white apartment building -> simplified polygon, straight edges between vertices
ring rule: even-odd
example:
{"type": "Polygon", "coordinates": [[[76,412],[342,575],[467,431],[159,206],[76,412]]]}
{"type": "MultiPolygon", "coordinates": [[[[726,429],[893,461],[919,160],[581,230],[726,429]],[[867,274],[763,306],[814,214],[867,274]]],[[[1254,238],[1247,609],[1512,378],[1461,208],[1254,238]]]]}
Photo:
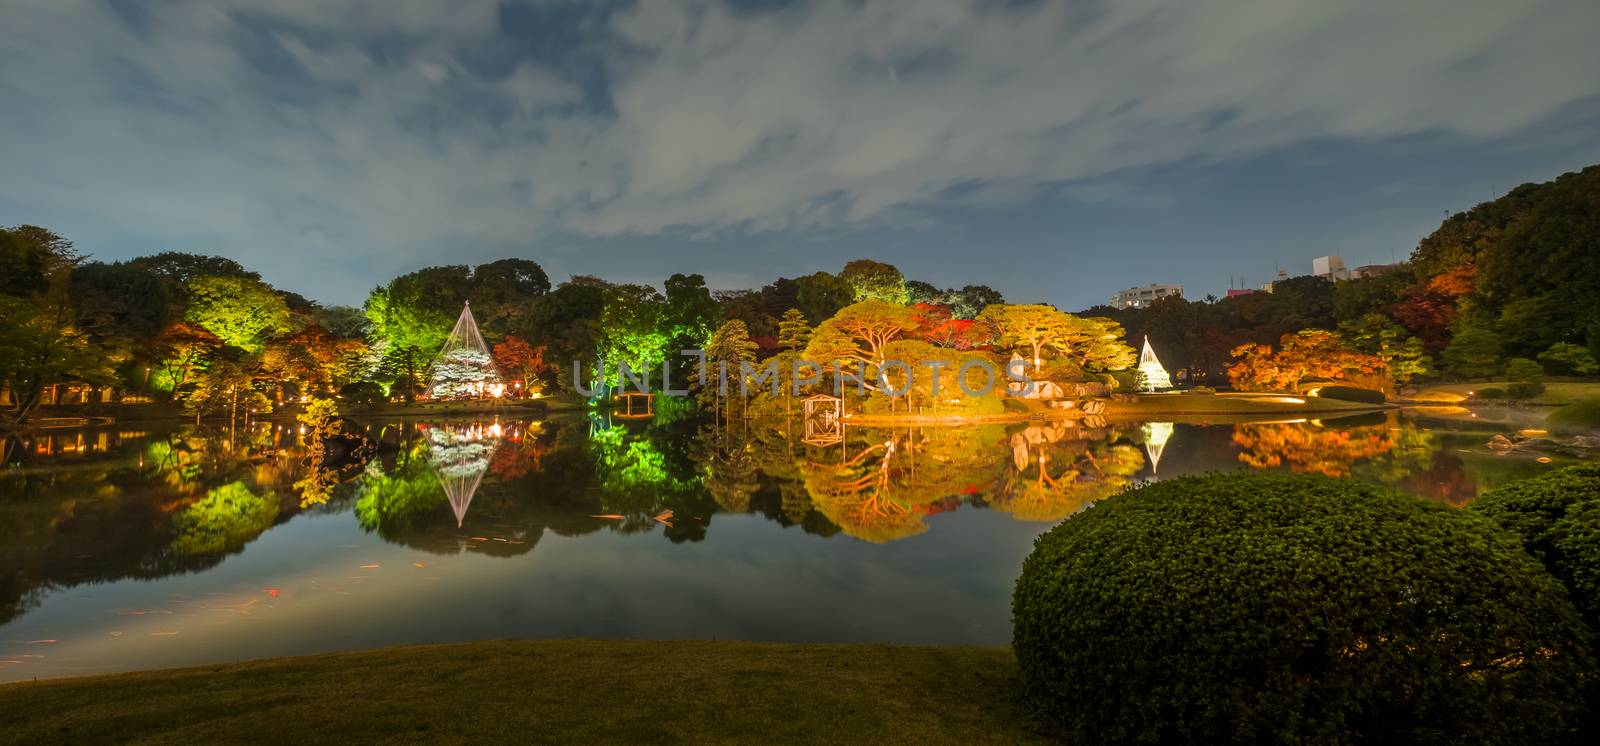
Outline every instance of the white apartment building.
{"type": "Polygon", "coordinates": [[[1127,289],[1116,293],[1111,297],[1109,305],[1117,309],[1140,308],[1146,308],[1158,298],[1174,296],[1182,298],[1183,290],[1182,285],[1166,284],[1151,284],[1146,286],[1127,289]]]}

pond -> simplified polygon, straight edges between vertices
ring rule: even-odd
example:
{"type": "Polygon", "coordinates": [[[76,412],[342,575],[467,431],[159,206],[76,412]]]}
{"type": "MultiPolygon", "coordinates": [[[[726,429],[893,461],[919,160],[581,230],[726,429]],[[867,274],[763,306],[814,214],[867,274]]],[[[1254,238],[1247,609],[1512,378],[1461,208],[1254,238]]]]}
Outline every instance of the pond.
{"type": "Polygon", "coordinates": [[[567,636],[1007,645],[1011,586],[1035,537],[1058,521],[1130,485],[1192,473],[1247,468],[1316,472],[1385,484],[1459,507],[1497,484],[1571,463],[1580,454],[1494,451],[1488,440],[1522,426],[1406,411],[1334,420],[1207,425],[1166,422],[1100,422],[890,430],[845,427],[843,437],[809,437],[786,423],[714,425],[691,421],[613,422],[602,418],[348,423],[376,443],[371,456],[337,471],[310,468],[296,424],[262,422],[236,429],[142,426],[63,431],[8,442],[0,483],[0,680],[96,673],[414,643],[567,636]]]}

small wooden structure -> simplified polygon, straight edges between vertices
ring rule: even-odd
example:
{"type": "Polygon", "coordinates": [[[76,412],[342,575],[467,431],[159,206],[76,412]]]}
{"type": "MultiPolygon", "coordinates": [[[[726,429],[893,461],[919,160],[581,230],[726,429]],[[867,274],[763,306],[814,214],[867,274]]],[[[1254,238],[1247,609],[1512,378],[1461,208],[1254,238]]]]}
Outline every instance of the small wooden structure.
{"type": "Polygon", "coordinates": [[[613,416],[617,417],[635,419],[654,417],[653,404],[655,394],[651,393],[630,391],[631,392],[618,392],[614,397],[613,416]],[[636,411],[636,403],[642,399],[642,411],[636,411]]]}
{"type": "Polygon", "coordinates": [[[802,442],[812,445],[825,446],[840,442],[843,438],[843,406],[841,398],[825,394],[816,394],[802,400],[803,410],[803,435],[802,442]]]}

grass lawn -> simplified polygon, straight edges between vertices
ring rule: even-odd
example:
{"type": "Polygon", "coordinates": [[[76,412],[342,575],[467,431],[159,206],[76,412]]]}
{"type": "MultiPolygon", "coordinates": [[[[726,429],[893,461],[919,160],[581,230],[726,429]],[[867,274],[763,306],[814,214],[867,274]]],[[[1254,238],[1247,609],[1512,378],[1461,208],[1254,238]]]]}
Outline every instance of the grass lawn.
{"type": "Polygon", "coordinates": [[[128,742],[197,744],[246,741],[294,744],[310,742],[763,743],[1013,743],[1039,741],[1018,701],[1017,665],[1009,649],[693,642],[556,640],[494,642],[397,648],[0,686],[0,743],[128,742]]]}
{"type": "MultiPolygon", "coordinates": [[[[1600,398],[1600,382],[1592,381],[1547,381],[1545,392],[1526,403],[1539,405],[1560,406],[1588,399],[1600,398]]],[[[1468,392],[1491,387],[1504,389],[1511,384],[1503,381],[1483,382],[1445,384],[1423,387],[1415,398],[1426,399],[1431,395],[1448,395],[1452,398],[1459,396],[1464,397],[1468,392]]]]}

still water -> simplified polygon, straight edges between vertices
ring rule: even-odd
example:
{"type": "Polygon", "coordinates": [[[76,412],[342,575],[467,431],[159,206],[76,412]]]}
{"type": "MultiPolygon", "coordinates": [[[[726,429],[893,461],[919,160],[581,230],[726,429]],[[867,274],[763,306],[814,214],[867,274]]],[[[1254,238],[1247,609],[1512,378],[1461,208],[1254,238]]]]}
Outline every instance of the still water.
{"type": "Polygon", "coordinates": [[[61,432],[8,442],[0,483],[0,681],[161,667],[412,643],[571,636],[1006,645],[1011,585],[1035,537],[1058,521],[1129,485],[1191,473],[1246,468],[1316,472],[1385,484],[1453,505],[1464,505],[1486,488],[1571,463],[1583,453],[1496,451],[1487,442],[1522,425],[1392,412],[1337,420],[1213,425],[1149,422],[881,430],[847,427],[843,439],[809,437],[781,424],[717,426],[688,421],[639,423],[588,419],[352,422],[346,427],[370,440],[358,458],[311,465],[296,425],[264,422],[237,429],[133,427],[61,432]]]}

